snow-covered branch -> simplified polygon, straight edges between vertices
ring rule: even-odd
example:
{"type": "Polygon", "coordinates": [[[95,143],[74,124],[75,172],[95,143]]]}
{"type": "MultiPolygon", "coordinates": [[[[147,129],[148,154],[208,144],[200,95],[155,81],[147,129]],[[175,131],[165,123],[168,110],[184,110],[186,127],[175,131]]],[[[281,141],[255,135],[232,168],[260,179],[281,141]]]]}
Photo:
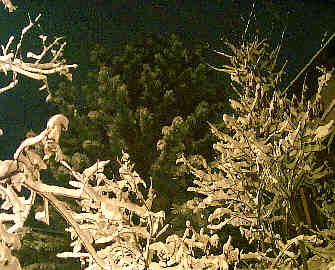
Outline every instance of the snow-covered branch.
{"type": "Polygon", "coordinates": [[[53,74],[57,73],[65,76],[68,80],[72,80],[72,75],[70,72],[70,68],[77,68],[76,64],[68,65],[62,57],[64,48],[67,42],[60,42],[64,38],[60,37],[56,38],[51,44],[47,44],[47,36],[41,35],[39,37],[42,43],[42,49],[40,53],[27,52],[26,57],[29,61],[18,57],[21,47],[24,36],[30,29],[37,22],[41,15],[38,15],[36,19],[32,21],[31,18],[29,23],[22,31],[20,40],[16,47],[15,52],[9,50],[15,37],[11,36],[9,39],[6,46],[1,45],[2,51],[2,55],[0,55],[0,70],[7,76],[9,71],[11,74],[11,82],[7,85],[1,88],[0,89],[0,94],[15,87],[18,83],[18,74],[19,74],[32,79],[41,81],[44,83],[38,90],[47,90],[48,94],[46,101],[48,101],[51,97],[48,85],[47,76],[53,74]],[[48,55],[50,59],[45,62],[42,62],[48,55]]]}

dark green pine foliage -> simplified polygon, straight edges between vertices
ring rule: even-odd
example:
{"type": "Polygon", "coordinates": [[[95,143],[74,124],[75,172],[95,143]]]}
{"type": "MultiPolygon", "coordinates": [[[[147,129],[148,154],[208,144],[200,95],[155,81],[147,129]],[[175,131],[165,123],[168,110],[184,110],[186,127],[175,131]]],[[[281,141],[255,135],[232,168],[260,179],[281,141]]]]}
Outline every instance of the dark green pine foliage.
{"type": "Polygon", "coordinates": [[[135,43],[127,45],[119,56],[113,56],[113,50],[99,46],[92,50],[91,61],[95,67],[88,75],[88,82],[79,89],[62,84],[56,92],[53,100],[60,112],[70,119],[70,129],[60,140],[65,155],[72,157],[72,164],[76,164],[76,169],[80,170],[85,165],[91,165],[97,160],[111,159],[112,167],[107,176],[117,175],[118,166],[116,159],[121,156],[121,150],[128,152],[135,163],[135,168],[142,178],[148,181],[151,175],[153,179],[153,184],[159,195],[163,195],[170,200],[163,200],[156,206],[165,208],[170,205],[171,201],[176,199],[174,195],[179,194],[180,199],[185,198],[186,187],[191,181],[175,165],[178,153],[183,152],[187,155],[199,154],[210,160],[212,154],[211,150],[216,138],[211,134],[207,121],[215,123],[222,119],[222,115],[226,107],[228,96],[232,94],[228,80],[219,79],[217,73],[206,65],[203,56],[208,51],[208,47],[200,42],[192,47],[187,47],[173,34],[169,36],[149,33],[141,37],[135,43]]]}

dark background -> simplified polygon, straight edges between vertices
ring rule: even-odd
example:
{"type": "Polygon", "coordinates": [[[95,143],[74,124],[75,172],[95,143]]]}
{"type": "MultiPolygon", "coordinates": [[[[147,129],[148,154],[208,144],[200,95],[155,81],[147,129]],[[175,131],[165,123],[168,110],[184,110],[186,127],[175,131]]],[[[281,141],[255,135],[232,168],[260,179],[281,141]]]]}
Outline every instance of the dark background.
{"type": "MultiPolygon", "coordinates": [[[[251,1],[213,0],[208,1],[194,0],[163,0],[159,1],[123,0],[24,0],[12,2],[19,7],[15,12],[11,13],[4,9],[0,9],[0,39],[2,45],[6,45],[10,35],[15,35],[13,50],[19,40],[21,31],[29,22],[28,13],[33,19],[41,12],[40,27],[34,27],[25,37],[23,53],[30,50],[38,54],[41,47],[38,34],[46,34],[52,42],[55,36],[64,36],[68,44],[65,51],[65,56],[69,64],[75,63],[79,64],[79,68],[73,71],[73,82],[77,87],[86,80],[87,73],[90,69],[89,56],[90,51],[96,43],[100,43],[107,47],[113,48],[116,54],[128,43],[134,40],[145,31],[174,33],[187,44],[191,44],[195,39],[205,40],[215,48],[221,48],[223,42],[219,40],[223,34],[227,37],[236,38],[239,28],[247,19],[252,5],[251,1]]],[[[331,34],[335,31],[335,1],[299,1],[295,0],[279,1],[269,1],[261,0],[256,2],[256,26],[262,35],[269,38],[271,44],[275,46],[280,43],[282,31],[286,29],[279,61],[281,63],[288,59],[287,74],[284,82],[286,86],[320,47],[323,34],[326,31],[331,34]]],[[[50,105],[45,103],[45,95],[38,92],[41,83],[20,77],[19,85],[14,89],[0,95],[0,128],[4,130],[4,135],[0,137],[0,160],[10,159],[24,137],[25,133],[31,129],[38,133],[44,129],[48,118],[55,113],[50,105]]],[[[221,58],[213,53],[208,53],[208,62],[215,64],[220,64],[221,58]]],[[[49,78],[49,84],[52,91],[60,81],[59,75],[49,78]]],[[[0,81],[2,87],[7,85],[8,79],[1,72],[0,81]]]]}

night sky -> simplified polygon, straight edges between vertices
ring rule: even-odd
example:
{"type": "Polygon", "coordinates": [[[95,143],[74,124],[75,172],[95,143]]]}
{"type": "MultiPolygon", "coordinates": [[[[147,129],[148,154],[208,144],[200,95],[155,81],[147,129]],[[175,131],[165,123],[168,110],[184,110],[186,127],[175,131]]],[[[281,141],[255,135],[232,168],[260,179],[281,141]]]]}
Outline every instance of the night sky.
{"type": "MultiPolygon", "coordinates": [[[[73,71],[73,83],[79,87],[85,78],[90,67],[88,57],[91,48],[97,43],[113,48],[116,54],[128,43],[135,40],[137,36],[146,31],[174,33],[187,44],[191,44],[193,40],[200,39],[206,41],[215,48],[221,49],[220,37],[224,34],[228,37],[236,35],[237,30],[242,24],[241,18],[247,20],[251,5],[251,1],[240,0],[240,5],[234,5],[231,0],[164,0],[156,1],[122,0],[28,0],[12,1],[19,7],[13,14],[0,7],[0,38],[2,46],[6,44],[10,35],[14,35],[16,43],[19,39],[22,28],[29,23],[28,14],[34,19],[41,12],[40,27],[35,27],[26,36],[26,40],[23,44],[26,49],[38,53],[40,48],[39,34],[46,34],[52,42],[54,36],[64,36],[68,44],[65,51],[66,59],[69,64],[75,63],[79,64],[79,68],[73,71]]],[[[277,45],[280,40],[282,31],[287,27],[280,56],[279,63],[283,63],[288,58],[287,76],[284,80],[288,83],[294,76],[308,61],[319,48],[323,33],[327,31],[332,34],[335,30],[335,1],[262,0],[257,2],[256,7],[257,26],[262,34],[270,39],[272,45],[277,45]]],[[[48,118],[55,113],[44,101],[46,95],[40,95],[38,91],[41,83],[20,77],[18,87],[0,95],[0,127],[5,133],[0,138],[1,151],[0,160],[12,158],[13,154],[24,137],[25,133],[31,129],[38,133],[44,129],[48,118]]],[[[49,79],[50,88],[56,87],[60,80],[58,75],[49,79]]],[[[220,63],[220,57],[208,54],[208,63],[220,63]]],[[[1,72],[0,81],[2,87],[9,81],[1,72]]]]}

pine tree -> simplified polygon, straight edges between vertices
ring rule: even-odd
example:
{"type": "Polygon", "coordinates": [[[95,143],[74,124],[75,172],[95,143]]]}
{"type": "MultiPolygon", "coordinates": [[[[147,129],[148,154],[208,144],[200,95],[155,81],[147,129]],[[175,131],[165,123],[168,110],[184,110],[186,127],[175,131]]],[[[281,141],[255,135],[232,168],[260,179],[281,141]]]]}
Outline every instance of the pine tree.
{"type": "MultiPolygon", "coordinates": [[[[160,193],[173,199],[179,183],[180,198],[186,195],[187,177],[175,184],[171,178],[182,175],[175,165],[178,152],[203,155],[210,159],[212,152],[208,152],[215,139],[209,131],[207,121],[215,123],[221,118],[230,89],[227,80],[219,82],[217,74],[205,64],[204,54],[208,48],[204,43],[198,43],[192,47],[185,47],[175,34],[165,35],[148,33],[132,44],[128,44],[120,55],[114,56],[111,49],[98,46],[91,52],[91,60],[96,69],[88,73],[88,83],[83,85],[80,90],[72,87],[70,91],[64,83],[60,85],[53,99],[59,110],[76,124],[70,127],[69,133],[65,135],[61,142],[67,155],[75,157],[78,169],[85,165],[93,163],[98,158],[115,160],[109,175],[117,174],[117,157],[121,156],[121,150],[127,151],[134,160],[136,170],[142,178],[148,181],[150,176],[153,177],[154,188],[160,193]]],[[[165,207],[170,205],[171,201],[163,202],[165,207]]]]}

